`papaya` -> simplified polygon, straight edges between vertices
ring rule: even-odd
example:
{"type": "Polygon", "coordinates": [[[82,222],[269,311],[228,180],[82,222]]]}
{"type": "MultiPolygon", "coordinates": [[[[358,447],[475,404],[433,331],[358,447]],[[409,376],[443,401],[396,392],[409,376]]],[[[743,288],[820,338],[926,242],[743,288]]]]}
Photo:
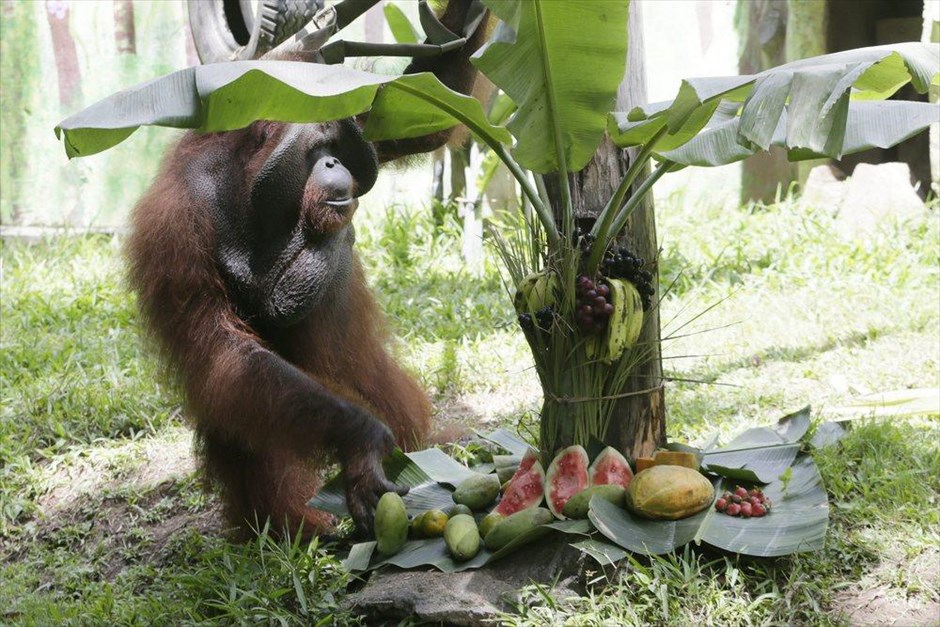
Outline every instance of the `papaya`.
{"type": "Polygon", "coordinates": [[[655,461],[653,457],[638,457],[635,461],[635,470],[637,474],[642,471],[652,467],[655,465],[655,461]]]}
{"type": "Polygon", "coordinates": [[[565,517],[575,519],[582,519],[587,518],[590,500],[595,495],[616,505],[623,506],[625,490],[622,485],[609,484],[611,485],[598,485],[590,487],[580,492],[570,499],[565,505],[562,512],[565,517]]]}
{"type": "Polygon", "coordinates": [[[654,460],[654,465],[671,465],[687,467],[694,470],[698,470],[700,464],[697,456],[693,453],[680,451],[660,450],[655,453],[654,460]]]}
{"type": "Polygon", "coordinates": [[[711,482],[697,471],[686,467],[671,465],[658,465],[635,474],[626,492],[625,503],[630,511],[640,516],[652,519],[675,520],[689,517],[709,506],[714,497],[714,489],[711,482]]]}
{"type": "Polygon", "coordinates": [[[456,489],[452,496],[455,503],[465,505],[474,511],[480,511],[487,507],[496,499],[500,489],[500,481],[495,474],[475,474],[462,482],[456,489]]]}
{"type": "Polygon", "coordinates": [[[553,522],[553,513],[547,509],[539,507],[523,510],[511,515],[496,523],[488,532],[484,540],[486,548],[494,552],[499,550],[521,535],[535,528],[553,522]]]}
{"type": "Polygon", "coordinates": [[[481,538],[485,539],[489,531],[499,522],[504,519],[504,516],[498,512],[494,511],[484,517],[480,522],[478,527],[481,538]]]}
{"type": "Polygon", "coordinates": [[[444,530],[444,541],[451,555],[458,561],[467,561],[478,554],[481,544],[481,539],[475,522],[472,516],[462,514],[458,514],[447,521],[444,530]]]}
{"type": "Polygon", "coordinates": [[[402,547],[407,539],[409,524],[407,512],[402,498],[396,492],[386,492],[379,500],[376,508],[374,520],[374,531],[376,539],[376,547],[380,554],[387,557],[396,554],[402,547]]]}

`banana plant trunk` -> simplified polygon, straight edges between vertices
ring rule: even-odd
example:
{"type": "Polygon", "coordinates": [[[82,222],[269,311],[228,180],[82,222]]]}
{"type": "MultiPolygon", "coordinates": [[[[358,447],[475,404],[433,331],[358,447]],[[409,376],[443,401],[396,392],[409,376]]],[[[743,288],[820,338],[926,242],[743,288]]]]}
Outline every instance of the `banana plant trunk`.
{"type": "MultiPolygon", "coordinates": [[[[614,414],[603,441],[619,450],[631,461],[637,457],[649,455],[665,442],[665,410],[660,343],[660,321],[658,304],[654,300],[654,306],[646,313],[644,327],[638,343],[649,348],[649,358],[638,366],[620,393],[614,414]]],[[[634,150],[622,150],[605,138],[586,168],[569,176],[572,200],[579,226],[586,232],[618,186],[635,154],[634,150]]],[[[631,1],[628,28],[628,48],[627,71],[619,89],[615,111],[626,111],[646,102],[645,56],[643,50],[641,3],[631,1]]],[[[650,196],[632,215],[619,239],[621,244],[648,261],[658,296],[658,249],[653,202],[650,196]]],[[[546,397],[542,412],[542,425],[553,424],[560,426],[553,438],[556,449],[573,443],[574,432],[563,428],[570,420],[545,420],[547,414],[562,414],[574,405],[562,406],[546,397]]],[[[554,208],[561,206],[558,179],[549,177],[546,186],[554,208]]],[[[634,187],[643,182],[640,177],[634,187]]]]}

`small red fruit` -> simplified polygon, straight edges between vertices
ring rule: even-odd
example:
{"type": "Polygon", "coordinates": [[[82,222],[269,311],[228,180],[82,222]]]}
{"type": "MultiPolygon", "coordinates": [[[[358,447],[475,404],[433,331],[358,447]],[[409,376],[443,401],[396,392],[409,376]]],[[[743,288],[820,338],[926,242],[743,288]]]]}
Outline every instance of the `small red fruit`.
{"type": "Polygon", "coordinates": [[[749,495],[746,489],[740,486],[737,486],[734,492],[734,494],[742,499],[746,499],[749,495]]]}
{"type": "Polygon", "coordinates": [[[762,504],[762,499],[758,496],[751,496],[748,498],[748,502],[753,506],[760,505],[762,504]]]}
{"type": "Polygon", "coordinates": [[[752,507],[751,515],[754,517],[763,517],[766,513],[766,509],[761,505],[759,504],[752,507]]]}
{"type": "Polygon", "coordinates": [[[753,509],[751,503],[747,502],[743,502],[740,507],[740,513],[742,517],[747,518],[751,517],[753,509]]]}
{"type": "Polygon", "coordinates": [[[731,495],[731,500],[735,503],[740,504],[742,501],[742,497],[736,494],[731,495]]]}
{"type": "Polygon", "coordinates": [[[715,506],[717,511],[725,511],[728,507],[728,501],[724,498],[719,498],[716,502],[715,506]]]}
{"type": "Polygon", "coordinates": [[[727,508],[726,513],[731,516],[736,516],[740,514],[741,508],[740,504],[735,503],[731,503],[727,508]]]}

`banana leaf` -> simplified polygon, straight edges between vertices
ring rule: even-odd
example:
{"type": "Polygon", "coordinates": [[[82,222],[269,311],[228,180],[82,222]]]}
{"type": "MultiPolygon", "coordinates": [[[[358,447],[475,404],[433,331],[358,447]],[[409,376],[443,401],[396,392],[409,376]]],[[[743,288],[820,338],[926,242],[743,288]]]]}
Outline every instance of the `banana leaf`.
{"type": "Polygon", "coordinates": [[[626,63],[628,0],[591,0],[483,0],[501,21],[489,43],[472,60],[490,79],[519,106],[507,126],[518,141],[513,153],[520,165],[538,173],[580,170],[587,164],[604,135],[607,112],[611,111],[626,63]]]}
{"type": "Polygon", "coordinates": [[[395,566],[405,569],[431,566],[441,571],[450,573],[479,568],[499,560],[536,541],[553,532],[585,536],[591,533],[591,525],[585,520],[578,521],[560,521],[537,527],[519,536],[497,552],[492,552],[483,547],[475,557],[465,562],[457,562],[450,556],[442,538],[436,538],[408,541],[397,554],[384,558],[374,553],[375,542],[360,543],[352,547],[343,565],[352,572],[359,572],[387,566],[395,566]]]}
{"type": "MultiPolygon", "coordinates": [[[[399,450],[392,453],[383,465],[386,476],[390,481],[410,488],[409,493],[403,497],[407,512],[412,515],[432,509],[446,509],[453,506],[452,489],[444,486],[455,487],[464,480],[485,470],[492,471],[487,465],[471,469],[458,462],[439,449],[431,448],[423,450],[405,453],[399,450]]],[[[340,516],[347,516],[343,479],[340,473],[326,483],[317,494],[308,502],[308,506],[340,516]]],[[[482,436],[514,453],[521,451],[520,455],[530,448],[528,444],[503,428],[482,436]]]]}
{"type": "Polygon", "coordinates": [[[420,36],[417,30],[411,23],[400,7],[394,4],[385,4],[383,8],[385,18],[394,39],[399,43],[419,43],[420,36]]]}
{"type": "Polygon", "coordinates": [[[847,416],[851,415],[881,417],[893,416],[940,415],[940,388],[915,388],[873,393],[858,397],[843,406],[827,410],[831,413],[847,416]]]}
{"type": "Polygon", "coordinates": [[[484,439],[498,445],[513,455],[522,456],[533,447],[522,439],[516,434],[501,428],[485,434],[478,434],[484,439]]]}
{"type": "MultiPolygon", "coordinates": [[[[737,518],[717,512],[712,505],[692,517],[676,521],[649,520],[634,515],[618,506],[596,497],[591,500],[589,518],[596,529],[606,538],[626,550],[646,554],[661,554],[670,552],[690,542],[705,543],[724,550],[747,555],[767,557],[817,550],[823,548],[828,522],[828,500],[818,470],[810,457],[803,455],[794,464],[787,483],[778,479],[763,488],[764,493],[774,502],[771,511],[761,518],[737,518]]],[[[736,481],[726,479],[716,482],[716,498],[722,491],[735,489],[736,481]]]]}
{"type": "Polygon", "coordinates": [[[199,66],[182,70],[115,94],[62,121],[55,129],[57,137],[63,137],[68,158],[95,154],[120,143],[141,126],[152,125],[191,129],[201,132],[217,132],[242,128],[259,119],[301,123],[329,121],[353,116],[372,110],[367,131],[375,133],[374,140],[387,137],[390,126],[396,130],[396,138],[419,136],[435,132],[463,123],[491,143],[508,143],[511,139],[507,129],[490,124],[479,101],[448,89],[432,75],[426,73],[395,77],[360,71],[338,65],[282,61],[239,61],[199,66]],[[383,86],[395,85],[390,95],[375,103],[377,92],[383,86]],[[390,114],[388,107],[402,108],[390,114]]]}
{"type": "Polygon", "coordinates": [[[931,84],[940,84],[940,55],[936,46],[913,42],[846,51],[807,59],[772,68],[756,75],[689,79],[684,81],[675,100],[636,108],[628,114],[613,113],[608,123],[612,138],[621,147],[647,142],[664,125],[669,131],[657,144],[659,156],[684,165],[721,165],[742,159],[772,145],[786,146],[791,161],[829,156],[835,158],[870,148],[891,146],[925,129],[939,118],[940,106],[907,101],[873,102],[889,97],[908,81],[923,94],[931,84]],[[718,102],[738,108],[738,119],[710,116],[718,102]]]}
{"type": "Polygon", "coordinates": [[[703,457],[703,468],[706,472],[728,478],[755,483],[769,483],[778,477],[791,466],[801,447],[800,441],[809,429],[811,408],[808,406],[780,419],[774,427],[757,427],[744,431],[723,447],[707,450],[703,457]]]}
{"type": "MultiPolygon", "coordinates": [[[[432,509],[447,509],[453,505],[452,491],[441,484],[445,483],[453,485],[473,473],[438,449],[429,449],[424,451],[414,452],[406,454],[397,449],[383,465],[387,478],[397,484],[410,487],[409,492],[403,498],[408,513],[412,515],[432,509]]],[[[308,506],[340,516],[347,516],[344,487],[341,474],[332,479],[308,502],[308,506]]]]}

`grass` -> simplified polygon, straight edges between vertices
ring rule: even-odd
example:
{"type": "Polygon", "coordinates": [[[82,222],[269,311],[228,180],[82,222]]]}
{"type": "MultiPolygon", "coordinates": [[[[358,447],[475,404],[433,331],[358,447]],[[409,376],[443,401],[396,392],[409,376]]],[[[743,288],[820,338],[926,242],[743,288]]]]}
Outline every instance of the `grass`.
{"type": "MultiPolygon", "coordinates": [[[[174,392],[160,384],[159,369],[139,342],[134,302],[122,285],[119,242],[106,236],[58,238],[34,245],[3,241],[0,316],[0,621],[18,624],[353,623],[342,604],[348,582],[330,546],[277,543],[265,535],[253,543],[235,546],[222,539],[216,500],[201,493],[188,455],[189,439],[174,392]]],[[[663,304],[666,366],[672,378],[703,380],[668,384],[669,437],[699,445],[716,430],[726,437],[812,402],[817,422],[826,419],[828,410],[868,391],[937,386],[940,377],[939,226],[935,210],[910,224],[887,224],[861,240],[841,235],[831,214],[789,202],[732,209],[673,198],[658,207],[663,244],[661,275],[676,286],[663,304]]],[[[940,435],[936,418],[859,420],[839,446],[816,453],[833,508],[825,551],[775,560],[750,560],[692,548],[662,558],[636,558],[618,574],[595,572],[584,595],[567,598],[546,587],[525,588],[515,608],[500,619],[507,624],[825,624],[934,620],[940,603],[940,507],[940,435]]],[[[460,227],[451,222],[436,230],[429,212],[396,208],[359,218],[359,241],[368,275],[398,337],[397,351],[431,391],[441,420],[532,428],[540,391],[492,254],[479,272],[468,272],[459,258],[460,227]]]]}

